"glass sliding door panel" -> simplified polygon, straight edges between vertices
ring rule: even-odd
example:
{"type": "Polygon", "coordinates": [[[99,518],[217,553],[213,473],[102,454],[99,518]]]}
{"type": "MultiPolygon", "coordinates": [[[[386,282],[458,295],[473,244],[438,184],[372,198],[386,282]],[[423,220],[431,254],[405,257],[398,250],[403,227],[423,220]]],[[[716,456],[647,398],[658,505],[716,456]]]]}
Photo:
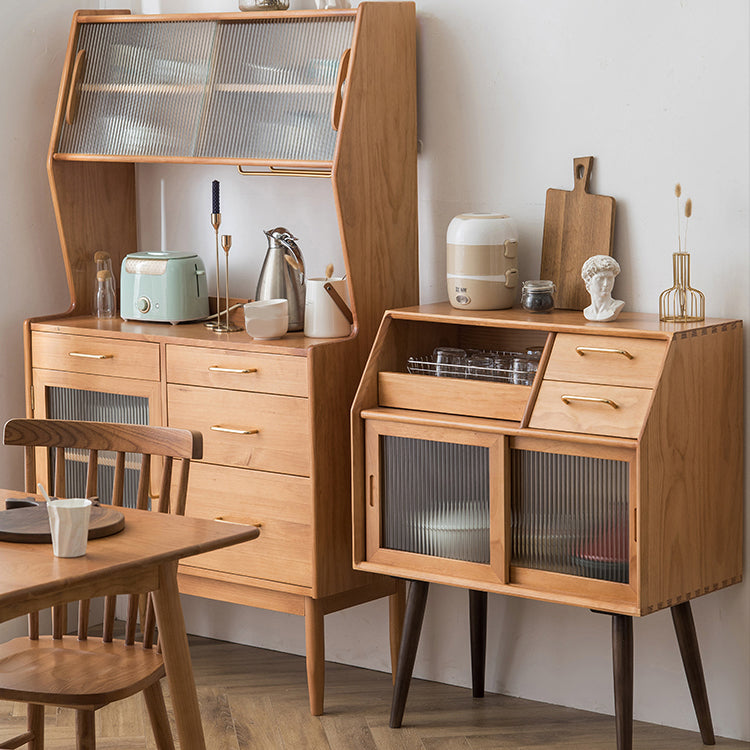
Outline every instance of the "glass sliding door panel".
{"type": "Polygon", "coordinates": [[[317,19],[272,19],[248,23],[219,23],[214,67],[210,90],[196,156],[214,158],[251,158],[263,160],[332,161],[337,136],[331,125],[331,111],[335,96],[335,84],[341,56],[351,45],[354,26],[354,17],[321,17],[317,19]]]}
{"type": "Polygon", "coordinates": [[[623,583],[629,581],[629,464],[623,461],[512,449],[511,454],[511,505],[512,565],[623,583]]]}
{"type": "Polygon", "coordinates": [[[480,563],[490,563],[489,532],[489,449],[485,447],[383,435],[380,442],[381,462],[380,485],[383,543],[384,548],[480,563]]]}
{"type": "MultiPolygon", "coordinates": [[[[149,425],[148,398],[58,387],[47,387],[48,418],[149,425]]],[[[86,490],[88,451],[73,449],[65,449],[65,468],[66,490],[69,497],[83,497],[86,490]]],[[[101,503],[111,503],[115,460],[115,452],[101,451],[98,456],[97,493],[101,503]]],[[[136,506],[140,466],[140,456],[125,454],[124,504],[127,508],[136,506]]],[[[55,450],[49,450],[50,470],[54,472],[55,450]]]]}
{"type": "Polygon", "coordinates": [[[203,21],[90,23],[81,24],[77,51],[83,50],[84,71],[80,81],[79,105],[71,124],[63,120],[58,147],[60,153],[187,157],[193,155],[202,110],[204,104],[216,23],[203,21]]]}

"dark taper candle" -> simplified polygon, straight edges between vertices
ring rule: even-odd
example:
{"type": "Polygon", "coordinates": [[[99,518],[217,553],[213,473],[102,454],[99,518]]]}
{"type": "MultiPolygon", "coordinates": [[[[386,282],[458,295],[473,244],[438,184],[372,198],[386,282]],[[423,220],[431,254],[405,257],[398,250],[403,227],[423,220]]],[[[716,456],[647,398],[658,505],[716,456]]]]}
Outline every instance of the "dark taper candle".
{"type": "Polygon", "coordinates": [[[220,186],[218,180],[212,180],[212,214],[220,214],[220,186]]]}

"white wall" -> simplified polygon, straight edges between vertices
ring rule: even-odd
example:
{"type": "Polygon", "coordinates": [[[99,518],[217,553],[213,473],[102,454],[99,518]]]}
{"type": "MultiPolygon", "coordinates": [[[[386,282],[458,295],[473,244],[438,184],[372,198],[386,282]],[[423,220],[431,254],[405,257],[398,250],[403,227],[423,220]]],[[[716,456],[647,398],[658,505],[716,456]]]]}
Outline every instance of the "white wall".
{"type": "MultiPolygon", "coordinates": [[[[623,267],[614,292],[632,310],[656,312],[659,292],[671,285],[670,255],[677,242],[673,186],[678,180],[695,203],[689,237],[694,285],[706,293],[708,316],[750,319],[748,241],[750,234],[750,11],[746,0],[608,0],[418,0],[420,91],[420,246],[422,300],[444,299],[444,237],[450,217],[465,210],[502,210],[517,219],[521,234],[521,277],[538,275],[546,188],[571,188],[573,156],[595,155],[592,191],[617,197],[615,255],[623,267]]],[[[67,300],[43,166],[51,115],[73,3],[48,0],[30,6],[14,0],[0,49],[9,75],[3,78],[6,106],[2,126],[5,263],[15,282],[2,298],[1,334],[7,360],[2,372],[0,407],[6,417],[23,412],[20,323],[26,315],[64,310],[67,300]]],[[[291,227],[299,237],[312,272],[341,256],[328,183],[289,179],[279,186],[238,177],[230,168],[204,169],[174,167],[140,169],[141,246],[154,248],[159,242],[158,180],[166,180],[168,246],[199,250],[211,270],[210,179],[222,180],[223,231],[233,234],[233,291],[251,297],[266,244],[260,230],[281,224],[291,227]]],[[[609,619],[583,610],[490,596],[487,689],[604,712],[612,712],[609,619]]],[[[717,734],[750,740],[750,586],[745,584],[696,600],[693,606],[717,734]]],[[[635,718],[695,729],[695,722],[668,614],[662,612],[635,622],[635,718]]],[[[414,675],[468,686],[467,596],[463,591],[433,586],[414,675]]],[[[191,631],[303,654],[305,650],[302,618],[186,597],[185,608],[191,631]]],[[[378,602],[326,617],[329,659],[387,670],[387,607],[378,602]]],[[[233,0],[143,0],[147,11],[235,10],[233,0]]],[[[126,1],[102,0],[101,7],[128,7],[126,1]]],[[[312,7],[312,0],[293,0],[293,7],[312,7]]],[[[1,453],[8,478],[10,457],[1,453]]]]}

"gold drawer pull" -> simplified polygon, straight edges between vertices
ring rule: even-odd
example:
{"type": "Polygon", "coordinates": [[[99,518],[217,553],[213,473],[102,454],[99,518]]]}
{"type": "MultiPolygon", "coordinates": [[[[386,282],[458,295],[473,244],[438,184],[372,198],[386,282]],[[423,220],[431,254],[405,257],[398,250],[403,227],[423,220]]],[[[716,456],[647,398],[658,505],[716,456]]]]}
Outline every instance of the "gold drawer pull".
{"type": "Polygon", "coordinates": [[[213,519],[215,521],[226,523],[240,524],[245,525],[255,526],[257,528],[262,528],[262,522],[245,521],[241,521],[231,520],[226,518],[222,516],[218,516],[213,519]]]}
{"type": "Polygon", "coordinates": [[[212,372],[217,372],[239,374],[243,374],[256,373],[258,368],[231,368],[223,367],[216,365],[208,366],[208,370],[212,372]]]}
{"type": "Polygon", "coordinates": [[[624,356],[628,359],[633,359],[634,357],[631,353],[624,349],[608,348],[590,347],[580,346],[576,347],[576,351],[581,357],[587,352],[594,352],[618,354],[624,356]]]}
{"type": "Polygon", "coordinates": [[[240,428],[234,428],[226,427],[218,425],[212,425],[209,430],[220,432],[235,434],[246,435],[250,435],[259,433],[259,429],[253,428],[248,429],[240,428]]]}
{"type": "Polygon", "coordinates": [[[570,395],[562,395],[561,400],[567,405],[572,401],[581,401],[603,403],[608,405],[615,409],[619,408],[617,403],[610,399],[599,397],[594,397],[570,395]]]}
{"type": "Polygon", "coordinates": [[[94,354],[78,352],[72,351],[74,352],[69,352],[69,356],[82,358],[104,360],[102,359],[106,359],[113,358],[114,355],[110,354],[94,354]]]}

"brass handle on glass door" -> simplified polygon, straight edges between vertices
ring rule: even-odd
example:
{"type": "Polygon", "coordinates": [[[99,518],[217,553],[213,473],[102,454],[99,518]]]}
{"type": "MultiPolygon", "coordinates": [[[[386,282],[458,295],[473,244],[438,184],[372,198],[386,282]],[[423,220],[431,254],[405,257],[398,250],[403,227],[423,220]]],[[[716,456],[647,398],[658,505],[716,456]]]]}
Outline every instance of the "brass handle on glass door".
{"type": "Polygon", "coordinates": [[[633,359],[633,355],[625,349],[608,348],[590,347],[580,346],[576,347],[576,351],[581,357],[587,352],[611,353],[624,356],[628,359],[633,359]]]}
{"type": "Polygon", "coordinates": [[[209,430],[220,432],[243,435],[250,435],[259,433],[259,429],[255,428],[236,428],[226,427],[218,425],[212,425],[209,430]]]}
{"type": "Polygon", "coordinates": [[[86,60],[84,49],[78,51],[74,63],[69,86],[65,115],[65,120],[68,125],[72,125],[78,109],[80,94],[80,80],[84,73],[86,60]]]}
{"type": "Polygon", "coordinates": [[[343,101],[342,88],[347,77],[350,57],[351,49],[346,49],[343,53],[340,59],[337,77],[335,85],[335,94],[331,114],[331,125],[333,130],[338,131],[343,101]]]}
{"type": "Polygon", "coordinates": [[[617,403],[610,399],[599,397],[595,397],[571,395],[562,395],[561,400],[567,405],[572,401],[578,401],[602,403],[606,404],[616,409],[619,408],[617,403]]]}

